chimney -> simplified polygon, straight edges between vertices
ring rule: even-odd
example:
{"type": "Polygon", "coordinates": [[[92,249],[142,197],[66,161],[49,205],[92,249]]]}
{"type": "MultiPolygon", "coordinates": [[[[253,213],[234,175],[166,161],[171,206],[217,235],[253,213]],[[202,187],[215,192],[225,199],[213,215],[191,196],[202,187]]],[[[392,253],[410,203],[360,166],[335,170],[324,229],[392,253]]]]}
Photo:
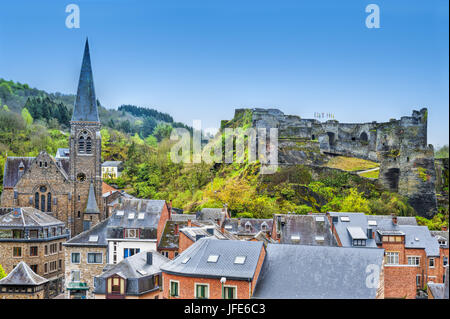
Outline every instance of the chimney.
{"type": "Polygon", "coordinates": [[[442,231],[447,231],[447,226],[443,225],[441,228],[442,231]]]}
{"type": "Polygon", "coordinates": [[[172,208],[172,200],[170,200],[168,206],[168,219],[171,220],[172,208]]]}
{"type": "Polygon", "coordinates": [[[147,252],[146,257],[146,262],[148,265],[152,265],[152,252],[147,252]]]}
{"type": "Polygon", "coordinates": [[[226,202],[223,206],[222,211],[225,212],[225,217],[223,218],[227,219],[230,219],[230,217],[228,213],[227,206],[226,202]]]}
{"type": "Polygon", "coordinates": [[[223,234],[225,231],[225,221],[223,221],[220,226],[220,232],[223,234]]]}
{"type": "Polygon", "coordinates": [[[397,225],[397,216],[394,214],[392,214],[392,223],[395,225],[397,225]]]}
{"type": "Polygon", "coordinates": [[[191,219],[188,219],[187,223],[187,227],[192,227],[192,224],[191,219]]]}
{"type": "Polygon", "coordinates": [[[179,233],[179,225],[177,224],[175,224],[175,235],[178,235],[179,233]]]}
{"type": "Polygon", "coordinates": [[[219,218],[215,219],[215,220],[218,226],[222,225],[221,224],[221,222],[219,218]]]}

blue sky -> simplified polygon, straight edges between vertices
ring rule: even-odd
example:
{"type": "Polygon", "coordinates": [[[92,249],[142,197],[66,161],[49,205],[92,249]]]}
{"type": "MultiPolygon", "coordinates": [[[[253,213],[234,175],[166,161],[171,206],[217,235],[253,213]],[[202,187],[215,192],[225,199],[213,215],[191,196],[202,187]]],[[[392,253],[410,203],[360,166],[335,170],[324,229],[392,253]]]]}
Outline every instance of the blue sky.
{"type": "Polygon", "coordinates": [[[75,93],[80,69],[85,37],[89,37],[96,93],[102,104],[114,108],[124,103],[155,108],[170,114],[177,120],[191,125],[194,119],[202,120],[203,128],[220,126],[220,120],[232,118],[236,107],[271,107],[306,118],[314,118],[314,112],[331,112],[339,122],[379,122],[410,115],[413,109],[429,108],[428,142],[437,145],[448,144],[449,124],[449,35],[448,0],[417,1],[413,0],[345,0],[272,1],[258,0],[100,0],[92,1],[70,0],[10,1],[0,0],[0,76],[52,92],[75,93]],[[65,25],[66,16],[65,7],[72,2],[80,7],[80,29],[68,29],[65,25]],[[367,29],[365,6],[375,2],[380,8],[380,29],[367,29]]]}

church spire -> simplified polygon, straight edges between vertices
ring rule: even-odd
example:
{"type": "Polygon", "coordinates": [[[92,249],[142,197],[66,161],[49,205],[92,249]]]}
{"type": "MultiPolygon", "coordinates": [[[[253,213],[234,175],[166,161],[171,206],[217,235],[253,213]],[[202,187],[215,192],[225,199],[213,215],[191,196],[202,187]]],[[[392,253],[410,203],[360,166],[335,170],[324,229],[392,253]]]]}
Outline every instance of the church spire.
{"type": "Polygon", "coordinates": [[[82,64],[79,81],[77,94],[72,117],[72,121],[80,121],[99,122],[98,112],[94,88],[93,77],[92,73],[89,49],[88,39],[86,39],[84,54],[82,64]]]}
{"type": "Polygon", "coordinates": [[[96,214],[100,213],[95,196],[94,186],[92,181],[91,180],[89,191],[87,204],[85,213],[92,214],[96,214]]]}

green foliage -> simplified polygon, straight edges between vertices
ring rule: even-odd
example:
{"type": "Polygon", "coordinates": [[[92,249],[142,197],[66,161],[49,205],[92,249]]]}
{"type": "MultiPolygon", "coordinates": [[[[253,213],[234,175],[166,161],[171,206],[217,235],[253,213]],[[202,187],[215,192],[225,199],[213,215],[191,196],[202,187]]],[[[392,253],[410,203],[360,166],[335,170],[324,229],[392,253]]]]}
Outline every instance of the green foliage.
{"type": "Polygon", "coordinates": [[[68,109],[65,104],[61,102],[57,103],[49,97],[47,96],[45,97],[30,97],[25,104],[24,108],[28,110],[33,119],[37,120],[40,119],[44,120],[48,123],[51,119],[57,119],[58,123],[68,126],[70,121],[70,114],[68,109]]]}
{"type": "Polygon", "coordinates": [[[416,218],[418,225],[421,225],[426,226],[431,230],[441,230],[444,225],[448,229],[449,220],[448,222],[448,215],[449,214],[445,215],[441,213],[437,213],[432,219],[423,218],[425,217],[416,216],[416,218]]]}
{"type": "Polygon", "coordinates": [[[449,158],[449,146],[447,145],[445,145],[435,151],[435,158],[449,158]]]}
{"type": "Polygon", "coordinates": [[[1,264],[0,265],[0,279],[1,279],[7,276],[7,275],[3,268],[1,264]]]}
{"type": "Polygon", "coordinates": [[[23,108],[21,113],[22,117],[24,120],[28,128],[33,122],[33,118],[27,109],[28,108],[23,108]]]}
{"type": "Polygon", "coordinates": [[[167,124],[163,124],[159,123],[155,128],[153,132],[153,134],[156,138],[159,142],[160,141],[166,138],[169,138],[173,127],[167,124]]]}

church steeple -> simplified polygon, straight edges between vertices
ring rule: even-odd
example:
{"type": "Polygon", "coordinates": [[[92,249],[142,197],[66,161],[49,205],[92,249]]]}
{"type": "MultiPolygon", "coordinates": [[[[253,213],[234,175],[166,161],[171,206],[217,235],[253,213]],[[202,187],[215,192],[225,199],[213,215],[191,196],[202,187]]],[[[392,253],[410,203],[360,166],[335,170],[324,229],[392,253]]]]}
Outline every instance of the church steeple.
{"type": "Polygon", "coordinates": [[[77,94],[72,117],[72,121],[78,121],[99,122],[98,112],[95,94],[92,70],[91,67],[88,39],[86,39],[84,54],[82,64],[79,81],[77,94]]]}
{"type": "Polygon", "coordinates": [[[94,186],[92,181],[91,180],[89,191],[87,204],[85,213],[92,214],[99,214],[100,212],[97,203],[95,195],[94,186]]]}

